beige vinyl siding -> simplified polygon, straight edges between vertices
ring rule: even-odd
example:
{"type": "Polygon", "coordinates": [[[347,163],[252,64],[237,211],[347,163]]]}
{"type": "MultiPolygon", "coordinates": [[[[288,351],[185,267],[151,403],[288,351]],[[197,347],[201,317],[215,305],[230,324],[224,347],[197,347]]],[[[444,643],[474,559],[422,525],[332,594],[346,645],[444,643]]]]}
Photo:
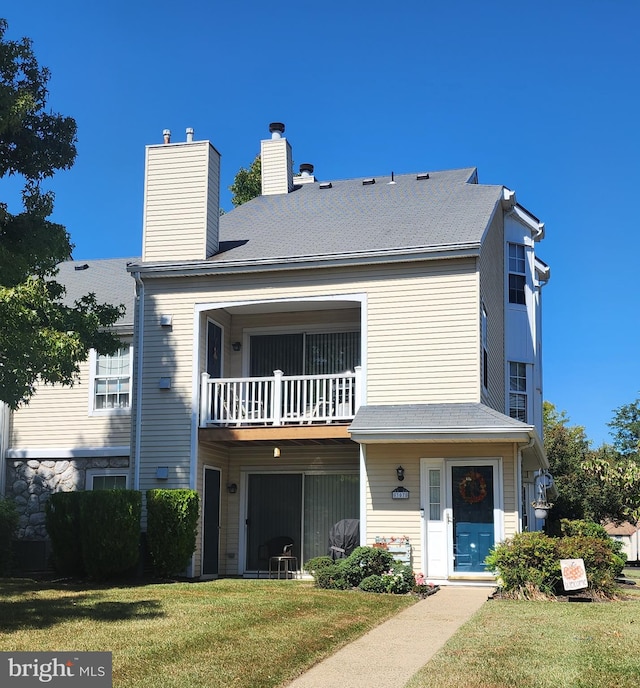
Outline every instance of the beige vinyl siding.
{"type": "Polygon", "coordinates": [[[488,229],[483,243],[479,260],[480,272],[480,293],[487,312],[488,366],[488,391],[482,390],[482,402],[500,412],[505,413],[505,367],[504,362],[505,352],[504,343],[505,335],[504,330],[505,304],[504,287],[505,281],[503,215],[499,210],[488,229]]]}
{"type": "MultiPolygon", "coordinates": [[[[352,268],[347,272],[339,269],[322,269],[243,275],[220,275],[215,278],[145,279],[145,317],[141,462],[141,487],[145,488],[145,478],[157,464],[173,466],[181,486],[189,477],[192,407],[197,408],[193,385],[203,367],[193,365],[193,341],[203,335],[195,327],[194,304],[217,304],[209,313],[214,320],[219,310],[232,314],[231,342],[236,338],[232,302],[334,296],[348,302],[350,295],[366,293],[366,366],[367,404],[454,402],[475,402],[479,400],[479,387],[477,277],[474,259],[466,259],[352,268]],[[171,330],[158,326],[159,314],[172,313],[173,321],[171,330]],[[171,390],[158,390],[160,377],[171,377],[171,390]]],[[[271,325],[286,321],[289,315],[272,313],[271,325]]],[[[237,373],[237,356],[227,351],[234,362],[230,370],[237,373]]],[[[323,312],[316,316],[329,322],[329,313],[323,312]]]]}
{"type": "Polygon", "coordinates": [[[219,155],[208,141],[147,147],[144,206],[143,261],[168,261],[196,259],[204,259],[216,251],[218,243],[219,155]]]}
{"type": "Polygon", "coordinates": [[[9,448],[16,449],[43,448],[57,449],[70,448],[89,448],[119,446],[129,446],[131,418],[129,413],[89,415],[89,363],[85,362],[80,364],[80,379],[72,387],[38,384],[36,393],[28,404],[12,414],[9,448]]]}
{"type": "Polygon", "coordinates": [[[515,534],[518,522],[517,497],[514,486],[515,482],[516,449],[514,444],[472,443],[426,444],[375,444],[366,446],[366,466],[368,482],[366,493],[367,530],[366,543],[371,545],[377,536],[390,537],[407,536],[412,544],[412,564],[415,571],[425,571],[422,549],[422,535],[420,509],[426,504],[420,493],[420,458],[451,459],[498,458],[502,460],[503,481],[504,519],[505,537],[515,534]],[[391,494],[393,489],[398,486],[395,470],[400,463],[405,470],[405,479],[401,485],[410,491],[410,498],[406,500],[393,500],[391,494]]]}
{"type": "Polygon", "coordinates": [[[271,139],[261,141],[261,167],[262,195],[287,194],[293,187],[292,154],[291,146],[285,138],[271,139]]]}

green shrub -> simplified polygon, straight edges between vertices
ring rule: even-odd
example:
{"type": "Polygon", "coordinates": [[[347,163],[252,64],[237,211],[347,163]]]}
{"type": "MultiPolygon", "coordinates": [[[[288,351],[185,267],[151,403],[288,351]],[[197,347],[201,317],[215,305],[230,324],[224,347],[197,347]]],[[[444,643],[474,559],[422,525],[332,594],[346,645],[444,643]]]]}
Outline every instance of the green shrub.
{"type": "Polygon", "coordinates": [[[316,586],[320,588],[329,589],[345,590],[352,587],[344,576],[344,570],[342,564],[345,560],[341,560],[341,563],[332,563],[331,565],[323,567],[315,572],[314,577],[316,586]]]}
{"type": "Polygon", "coordinates": [[[620,563],[620,557],[616,555],[613,545],[617,544],[609,538],[605,540],[598,536],[575,536],[558,539],[556,547],[558,559],[583,559],[589,588],[593,592],[609,596],[615,592],[615,577],[620,574],[625,562],[620,563]]]}
{"type": "Polygon", "coordinates": [[[339,566],[342,568],[344,578],[351,587],[357,587],[364,578],[373,575],[381,575],[385,572],[390,570],[393,562],[393,557],[388,551],[380,548],[364,547],[357,547],[346,559],[340,560],[339,566]]]}
{"type": "Polygon", "coordinates": [[[566,519],[561,519],[560,524],[562,537],[583,536],[595,537],[605,540],[610,540],[609,536],[605,529],[602,525],[591,521],[578,519],[574,520],[566,519]]]}
{"type": "Polygon", "coordinates": [[[358,586],[359,589],[365,592],[380,593],[384,593],[388,592],[386,583],[382,576],[375,574],[363,579],[358,586]]]}
{"type": "Polygon", "coordinates": [[[500,587],[507,593],[515,597],[530,599],[540,595],[553,595],[558,582],[561,578],[559,561],[556,555],[555,540],[539,532],[519,533],[492,549],[486,560],[486,564],[490,570],[497,571],[501,580],[500,587]]]}
{"type": "Polygon", "coordinates": [[[588,583],[588,590],[598,595],[610,596],[614,591],[614,580],[624,567],[624,560],[618,552],[617,544],[608,537],[603,538],[598,529],[583,525],[570,526],[571,532],[595,532],[596,536],[578,535],[560,538],[550,537],[540,532],[521,533],[495,547],[486,559],[487,567],[499,573],[501,589],[510,596],[529,599],[545,595],[564,594],[564,590],[560,567],[560,559],[583,559],[588,583]]]}
{"type": "Polygon", "coordinates": [[[9,575],[12,557],[12,542],[18,523],[18,514],[13,500],[0,497],[0,575],[9,575]]]}
{"type": "Polygon", "coordinates": [[[82,554],[81,535],[80,502],[83,493],[77,492],[62,492],[52,494],[46,505],[45,512],[45,525],[52,544],[52,563],[57,572],[66,576],[83,576],[85,572],[82,554]]]}
{"type": "Polygon", "coordinates": [[[390,571],[381,576],[385,582],[387,592],[395,594],[406,594],[412,590],[415,584],[415,577],[411,567],[400,562],[393,562],[390,571]]]}
{"type": "Polygon", "coordinates": [[[388,592],[396,594],[404,594],[411,591],[415,583],[415,578],[411,567],[395,561],[388,551],[380,548],[366,547],[358,547],[346,558],[334,562],[328,557],[317,557],[308,561],[304,568],[312,573],[317,587],[333,589],[349,589],[357,587],[368,592],[388,592]]]}
{"type": "Polygon", "coordinates": [[[139,553],[141,505],[141,492],[121,489],[80,492],[81,545],[84,565],[87,575],[94,579],[101,580],[130,571],[137,564],[139,553]]]}
{"type": "Polygon", "coordinates": [[[155,489],[147,491],[147,542],[150,556],[155,574],[163,577],[179,574],[188,565],[196,546],[196,532],[199,513],[199,497],[196,491],[187,489],[155,489]]]}
{"type": "Polygon", "coordinates": [[[314,573],[330,566],[334,566],[334,561],[331,557],[324,555],[325,556],[320,556],[309,559],[304,565],[304,569],[312,575],[316,575],[314,573]]]}

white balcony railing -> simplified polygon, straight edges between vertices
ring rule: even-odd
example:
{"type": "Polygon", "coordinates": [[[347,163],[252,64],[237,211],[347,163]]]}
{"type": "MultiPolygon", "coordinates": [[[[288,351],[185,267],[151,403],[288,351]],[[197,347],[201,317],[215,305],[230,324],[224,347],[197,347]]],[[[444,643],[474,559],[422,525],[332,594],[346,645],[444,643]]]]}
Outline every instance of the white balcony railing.
{"type": "Polygon", "coordinates": [[[358,366],[354,372],[328,375],[286,376],[280,371],[274,371],[273,377],[245,378],[211,378],[204,372],[201,377],[200,404],[200,426],[205,427],[213,425],[230,426],[255,425],[269,425],[327,423],[352,420],[360,404],[361,370],[358,366]]]}

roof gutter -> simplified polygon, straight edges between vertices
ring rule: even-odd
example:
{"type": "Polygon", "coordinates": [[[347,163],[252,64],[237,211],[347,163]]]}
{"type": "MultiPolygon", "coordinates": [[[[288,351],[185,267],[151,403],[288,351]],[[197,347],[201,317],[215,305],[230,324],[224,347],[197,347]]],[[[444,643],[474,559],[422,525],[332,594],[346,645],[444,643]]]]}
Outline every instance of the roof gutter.
{"type": "Polygon", "coordinates": [[[134,264],[126,268],[131,272],[155,277],[172,276],[197,276],[306,269],[320,267],[333,267],[367,265],[382,263],[409,262],[420,260],[470,258],[479,256],[480,243],[475,242],[453,246],[421,247],[409,248],[399,251],[395,249],[372,252],[354,252],[346,254],[282,257],[276,257],[246,260],[214,261],[210,260],[174,263],[169,262],[146,264],[134,264]]]}

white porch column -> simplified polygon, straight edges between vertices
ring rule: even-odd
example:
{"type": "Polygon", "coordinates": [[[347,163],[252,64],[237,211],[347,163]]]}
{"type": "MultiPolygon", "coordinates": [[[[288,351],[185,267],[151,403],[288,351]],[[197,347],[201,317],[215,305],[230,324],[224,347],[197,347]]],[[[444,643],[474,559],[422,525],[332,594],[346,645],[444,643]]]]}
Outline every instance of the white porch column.
{"type": "Polygon", "coordinates": [[[199,427],[206,427],[206,422],[209,418],[211,403],[210,397],[211,387],[208,383],[209,377],[208,373],[203,372],[200,377],[201,384],[200,385],[200,410],[199,427]]]}
{"type": "Polygon", "coordinates": [[[273,407],[272,405],[273,415],[273,425],[278,426],[282,425],[281,415],[282,407],[282,379],[284,374],[282,370],[275,370],[274,374],[273,407]]]}
{"type": "Polygon", "coordinates": [[[362,366],[354,366],[355,378],[355,407],[354,411],[357,412],[360,407],[362,403],[362,393],[363,389],[362,387],[363,383],[362,366]]]}

